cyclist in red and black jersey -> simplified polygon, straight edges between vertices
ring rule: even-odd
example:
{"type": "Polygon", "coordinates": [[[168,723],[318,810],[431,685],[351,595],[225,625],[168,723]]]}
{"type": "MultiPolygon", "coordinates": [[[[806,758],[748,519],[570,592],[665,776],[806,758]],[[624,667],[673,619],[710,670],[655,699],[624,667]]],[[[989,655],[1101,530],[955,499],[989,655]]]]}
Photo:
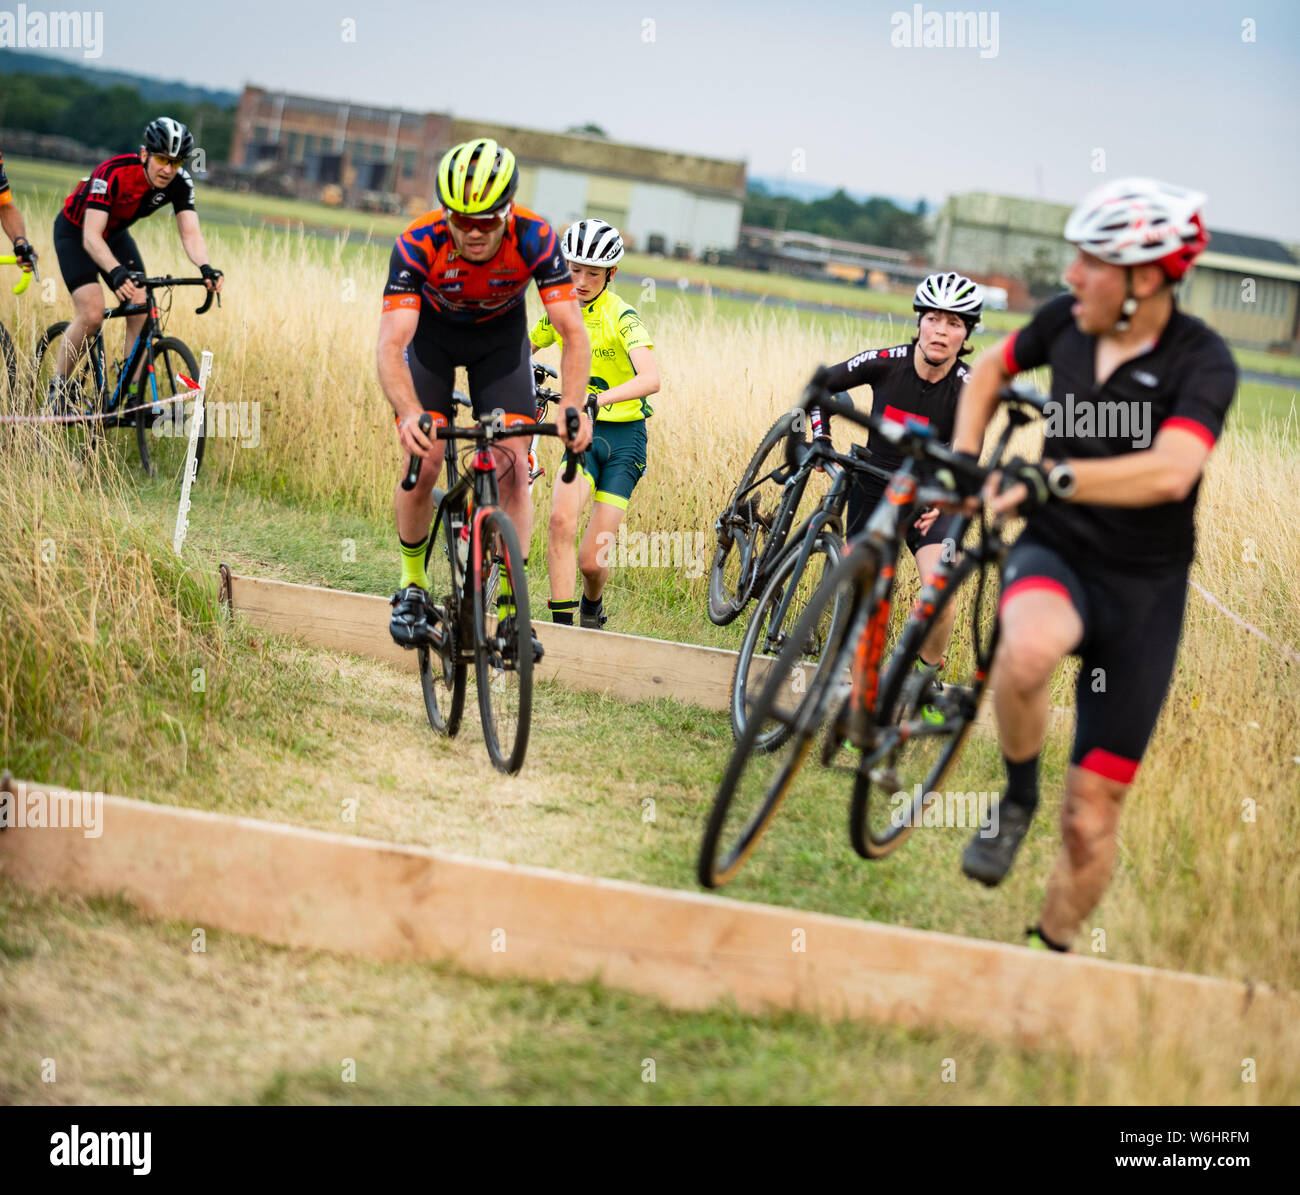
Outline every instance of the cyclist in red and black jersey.
{"type": "Polygon", "coordinates": [[[1029,931],[1031,946],[1064,950],[1105,891],[1115,865],[1118,815],[1155,725],[1174,668],[1194,547],[1194,512],[1200,478],[1236,391],[1236,366],[1222,337],[1175,306],[1173,288],[1208,242],[1200,211],[1205,196],[1149,179],[1129,179],[1106,185],[1086,197],[1069,218],[1064,235],[1079,249],[1064,278],[1073,293],[1048,301],[1025,327],[979,358],[959,405],[955,448],[978,453],[1001,386],[1020,371],[1048,364],[1053,372],[1043,462],[1007,464],[1017,484],[992,502],[993,510],[1027,510],[1027,526],[1007,557],[999,614],[1002,634],[994,667],[996,716],[1008,777],[994,837],[975,837],[963,854],[963,871],[989,886],[1001,882],[1029,826],[1038,798],[1037,768],[1049,713],[1048,683],[1066,655],[1080,656],[1076,725],[1062,816],[1063,841],[1038,926],[1029,931]]]}
{"type": "MultiPolygon", "coordinates": [[[[184,250],[203,276],[208,290],[221,291],[223,274],[211,266],[194,205],[194,184],[182,164],[194,151],[194,139],[186,126],[165,116],[147,125],[139,152],[118,155],[104,162],[68,196],[54,224],[54,244],[60,268],[76,309],[75,317],[60,341],[56,376],[51,382],[51,404],[60,407],[62,386],[87,336],[94,336],[103,325],[104,303],[98,279],[103,278],[121,303],[143,303],[146,292],[132,280],[132,274],[145,275],[143,259],[129,231],[131,224],[171,203],[184,250]]],[[[145,317],[141,315],[127,319],[126,336],[128,346],[137,335],[145,317]]],[[[138,384],[138,375],[129,381],[131,390],[138,384]]]]}
{"type": "MultiPolygon", "coordinates": [[[[930,426],[943,444],[951,443],[959,393],[970,371],[958,359],[970,351],[967,340],[978,324],[983,302],[983,290],[971,280],[955,272],[931,274],[917,286],[913,306],[918,315],[917,334],[909,344],[862,352],[830,369],[827,384],[832,393],[867,384],[872,387],[872,410],[888,421],[911,421],[930,426]]],[[[952,518],[933,510],[925,512],[907,532],[906,540],[923,578],[938,568],[952,532],[952,518]]],[[[886,483],[872,476],[854,474],[846,509],[846,540],[857,534],[865,525],[884,493],[886,483]]],[[[955,615],[955,604],[949,603],[922,646],[918,667],[934,679],[941,670],[955,615]]],[[[872,464],[893,472],[904,460],[895,447],[873,431],[866,440],[872,464]]],[[[810,412],[814,436],[829,438],[829,429],[818,407],[810,412]]],[[[924,708],[923,717],[936,717],[924,708]]]]}
{"type": "MultiPolygon", "coordinates": [[[[395,486],[394,509],[402,556],[402,576],[389,629],[395,641],[407,647],[424,643],[430,607],[424,556],[433,516],[432,490],[441,470],[446,442],[426,437],[417,424],[422,412],[430,412],[436,427],[452,423],[455,367],[466,366],[474,414],[496,413],[507,423],[536,421],[532,362],[524,300],[528,284],[535,283],[552,322],[565,339],[561,360],[562,402],[557,421],[563,428],[568,407],[582,413],[590,367],[590,345],[569,271],[553,230],[543,218],[511,202],[519,180],[514,154],[487,138],[453,146],[439,164],[437,184],[440,207],[415,220],[396,241],[384,294],[378,346],[378,374],[385,396],[394,409],[403,461],[411,454],[426,460],[414,490],[395,486]]],[[[508,441],[494,448],[502,504],[527,553],[534,520],[525,455],[508,441]]],[[[568,446],[577,453],[591,440],[590,421],[582,414],[579,433],[568,446]]]]}
{"type": "Polygon", "coordinates": [[[13,199],[9,183],[4,168],[3,157],[0,153],[0,227],[9,238],[13,246],[14,252],[24,270],[32,270],[38,257],[27,238],[24,220],[13,199]]]}

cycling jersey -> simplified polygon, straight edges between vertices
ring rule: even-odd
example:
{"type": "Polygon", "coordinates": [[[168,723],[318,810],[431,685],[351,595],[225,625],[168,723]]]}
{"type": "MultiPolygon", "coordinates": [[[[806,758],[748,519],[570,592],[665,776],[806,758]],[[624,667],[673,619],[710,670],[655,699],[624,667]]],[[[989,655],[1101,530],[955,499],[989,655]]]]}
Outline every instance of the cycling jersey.
{"type": "Polygon", "coordinates": [[[8,204],[12,202],[12,196],[6,174],[4,169],[2,152],[0,154],[0,206],[8,204]]]}
{"type": "MultiPolygon", "coordinates": [[[[867,384],[872,385],[872,410],[886,420],[902,423],[909,419],[932,428],[942,443],[951,444],[957,403],[961,388],[969,375],[967,366],[957,361],[942,379],[932,383],[922,379],[915,369],[913,344],[864,351],[830,369],[827,384],[832,393],[867,384]]],[[[872,463],[889,471],[897,469],[904,459],[897,448],[871,429],[866,437],[872,463]]],[[[830,433],[818,407],[810,412],[814,435],[830,433]]]]}
{"type": "MultiPolygon", "coordinates": [[[[587,390],[601,394],[637,376],[629,355],[633,349],[654,347],[650,336],[633,307],[620,299],[608,285],[601,295],[583,307],[583,317],[591,346],[591,373],[587,390]]],[[[598,409],[597,420],[608,422],[628,422],[645,419],[654,412],[645,397],[620,401],[598,409]]],[[[555,330],[548,316],[543,316],[530,333],[532,344],[539,349],[563,340],[555,330]]]]}
{"type": "MultiPolygon", "coordinates": [[[[1211,447],[1220,435],[1236,390],[1237,370],[1224,339],[1200,321],[1175,309],[1153,348],[1120,365],[1100,386],[1095,381],[1096,338],[1078,330],[1072,315],[1073,297],[1067,293],[1045,303],[1029,323],[1005,341],[1004,363],[1011,374],[1050,364],[1055,412],[1049,410],[1043,456],[1048,458],[1109,459],[1147,448],[1163,426],[1189,429],[1211,447]]],[[[1058,550],[1068,562],[1078,567],[1099,566],[1149,572],[1190,566],[1195,546],[1194,514],[1199,480],[1183,500],[1142,507],[1118,507],[1051,501],[1029,514],[1026,533],[1058,550]]]]}
{"type": "Polygon", "coordinates": [[[61,212],[70,223],[81,229],[87,210],[104,211],[109,217],[104,233],[105,239],[140,219],[151,215],[169,201],[176,214],[195,208],[193,182],[188,172],[181,168],[165,188],[158,188],[149,183],[144,166],[137,154],[121,154],[105,161],[67,197],[61,212]]]}
{"type": "Polygon", "coordinates": [[[470,263],[457,253],[442,209],[433,210],[413,221],[397,239],[390,258],[390,273],[384,291],[383,310],[419,309],[422,325],[416,336],[437,335],[429,323],[430,316],[439,323],[470,324],[493,320],[522,305],[529,280],[535,281],[544,305],[574,299],[571,277],[553,230],[545,220],[528,209],[515,206],[498,251],[487,262],[470,263]]]}

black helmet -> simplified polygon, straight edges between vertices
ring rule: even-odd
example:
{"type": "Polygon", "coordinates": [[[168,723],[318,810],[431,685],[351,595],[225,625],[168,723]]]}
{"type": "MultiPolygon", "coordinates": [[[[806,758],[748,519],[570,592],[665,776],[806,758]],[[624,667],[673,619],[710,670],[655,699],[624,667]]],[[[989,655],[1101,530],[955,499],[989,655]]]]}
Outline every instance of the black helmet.
{"type": "Polygon", "coordinates": [[[194,139],[187,126],[169,117],[160,117],[151,122],[144,131],[143,143],[149,151],[175,158],[188,158],[194,151],[194,139]]]}

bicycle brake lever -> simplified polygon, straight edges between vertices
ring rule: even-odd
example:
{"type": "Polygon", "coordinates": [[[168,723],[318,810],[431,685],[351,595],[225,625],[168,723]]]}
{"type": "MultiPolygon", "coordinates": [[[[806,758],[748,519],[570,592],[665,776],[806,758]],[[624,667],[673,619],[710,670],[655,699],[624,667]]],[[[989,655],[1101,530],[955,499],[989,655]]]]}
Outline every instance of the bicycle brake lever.
{"type": "MultiPolygon", "coordinates": [[[[407,471],[401,482],[402,490],[409,491],[414,488],[418,480],[422,464],[422,458],[413,454],[409,459],[407,471]]],[[[426,412],[420,415],[418,422],[419,429],[428,437],[432,429],[432,423],[430,415],[426,412]]]]}

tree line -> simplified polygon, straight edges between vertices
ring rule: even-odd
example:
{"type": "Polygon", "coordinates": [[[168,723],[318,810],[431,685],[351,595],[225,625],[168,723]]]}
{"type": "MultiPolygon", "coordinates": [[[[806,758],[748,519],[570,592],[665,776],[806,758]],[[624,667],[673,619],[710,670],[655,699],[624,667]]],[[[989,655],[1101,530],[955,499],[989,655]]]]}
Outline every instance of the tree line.
{"type": "Polygon", "coordinates": [[[807,201],[784,195],[773,195],[762,183],[750,182],[743,209],[743,223],[767,228],[806,232],[839,239],[910,251],[924,251],[929,240],[925,227],[926,204],[921,199],[912,212],[900,207],[887,198],[875,197],[859,202],[841,189],[823,198],[807,201]]]}
{"type": "Polygon", "coordinates": [[[97,86],[77,76],[19,73],[4,75],[0,83],[0,127],[68,137],[90,146],[122,153],[139,147],[142,131],[152,119],[166,114],[188,125],[210,162],[227,160],[234,127],[235,110],[208,103],[196,104],[143,98],[135,88],[122,84],[97,86]]]}

